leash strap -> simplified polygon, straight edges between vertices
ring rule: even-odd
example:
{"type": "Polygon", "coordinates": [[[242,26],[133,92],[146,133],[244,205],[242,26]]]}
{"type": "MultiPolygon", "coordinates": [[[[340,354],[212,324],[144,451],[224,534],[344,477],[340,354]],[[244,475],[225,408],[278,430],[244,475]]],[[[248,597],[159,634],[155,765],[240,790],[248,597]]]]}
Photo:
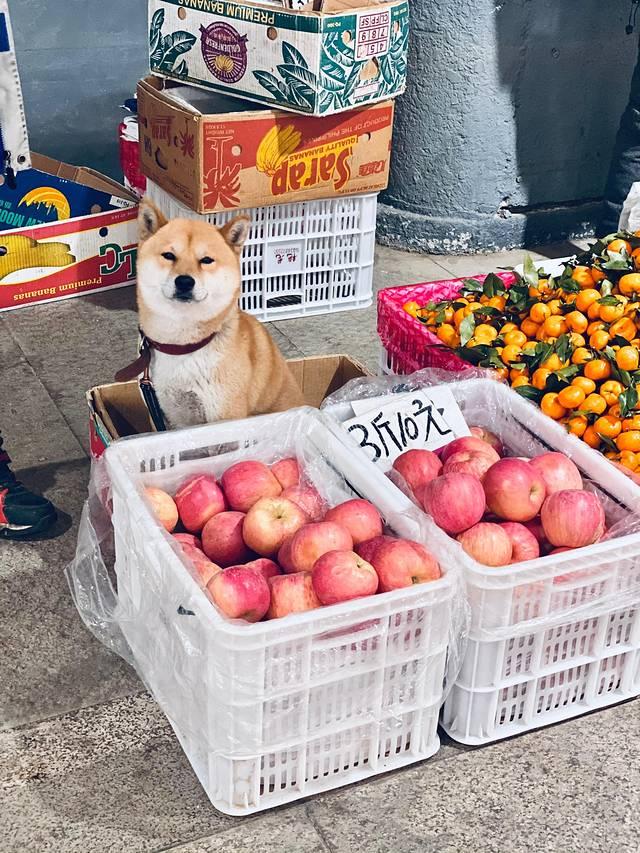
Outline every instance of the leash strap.
{"type": "Polygon", "coordinates": [[[166,423],[150,375],[151,348],[170,355],[184,355],[198,351],[211,342],[218,332],[213,333],[204,339],[193,344],[179,345],[163,344],[150,339],[139,329],[141,338],[138,359],[116,373],[115,382],[124,382],[140,377],[139,384],[142,396],[153,424],[157,431],[166,431],[166,423]]]}

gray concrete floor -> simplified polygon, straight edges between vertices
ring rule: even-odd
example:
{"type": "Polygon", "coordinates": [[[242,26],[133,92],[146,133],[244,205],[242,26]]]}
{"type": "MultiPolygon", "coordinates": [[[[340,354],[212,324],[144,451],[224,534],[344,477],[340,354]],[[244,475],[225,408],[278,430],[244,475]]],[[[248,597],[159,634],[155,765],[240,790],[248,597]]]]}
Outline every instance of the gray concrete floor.
{"type": "MultiPolygon", "coordinates": [[[[76,526],[85,495],[89,470],[85,389],[110,379],[132,356],[137,341],[133,288],[126,289],[0,314],[0,422],[21,479],[50,496],[63,513],[58,538],[27,544],[0,544],[0,853],[105,853],[172,850],[188,853],[287,851],[294,853],[400,853],[477,851],[503,853],[640,851],[640,785],[637,768],[640,727],[639,703],[632,702],[515,739],[476,750],[463,749],[445,740],[441,750],[430,762],[249,819],[231,819],[212,809],[162,714],[126,664],[102,648],[82,626],[71,601],[62,570],[74,551],[76,526]]],[[[271,329],[287,357],[346,351],[376,368],[378,355],[374,307],[361,311],[277,323],[271,329]]],[[[379,248],[376,267],[375,288],[489,271],[522,261],[523,252],[471,257],[425,257],[379,248]]],[[[536,257],[556,257],[572,253],[572,246],[558,245],[536,250],[536,257]]]]}

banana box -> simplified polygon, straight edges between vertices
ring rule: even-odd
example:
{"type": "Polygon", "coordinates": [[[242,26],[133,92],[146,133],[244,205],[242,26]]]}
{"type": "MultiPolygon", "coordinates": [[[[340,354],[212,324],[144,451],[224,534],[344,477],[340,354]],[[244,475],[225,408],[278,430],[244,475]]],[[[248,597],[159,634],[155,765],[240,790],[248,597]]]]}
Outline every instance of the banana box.
{"type": "Polygon", "coordinates": [[[240,100],[163,80],[154,76],[138,83],[138,101],[141,167],[144,174],[191,209],[201,214],[237,208],[246,208],[381,191],[388,185],[394,107],[392,100],[331,116],[317,118],[268,109],[258,109],[240,100]]]}
{"type": "Polygon", "coordinates": [[[14,219],[5,218],[3,227],[15,226],[0,232],[0,312],[30,304],[56,300],[134,283],[137,240],[137,209],[135,196],[114,181],[92,170],[70,166],[40,155],[32,154],[33,170],[27,170],[17,176],[18,189],[14,197],[21,199],[15,207],[2,207],[7,197],[4,187],[0,188],[0,211],[14,212],[14,219]],[[28,176],[34,169],[39,175],[39,185],[31,188],[21,184],[22,175],[28,176]],[[79,210],[86,211],[90,212],[78,216],[79,210]]]}
{"type": "Polygon", "coordinates": [[[12,182],[6,181],[0,185],[0,231],[51,222],[56,222],[92,213],[129,207],[131,203],[115,195],[110,191],[106,191],[33,168],[17,172],[12,182]]]}
{"type": "Polygon", "coordinates": [[[403,92],[406,84],[409,23],[409,0],[371,4],[370,0],[363,0],[359,7],[317,12],[305,5],[303,9],[280,9],[259,3],[218,0],[149,0],[150,70],[157,75],[299,113],[325,116],[395,97],[403,92]]]}

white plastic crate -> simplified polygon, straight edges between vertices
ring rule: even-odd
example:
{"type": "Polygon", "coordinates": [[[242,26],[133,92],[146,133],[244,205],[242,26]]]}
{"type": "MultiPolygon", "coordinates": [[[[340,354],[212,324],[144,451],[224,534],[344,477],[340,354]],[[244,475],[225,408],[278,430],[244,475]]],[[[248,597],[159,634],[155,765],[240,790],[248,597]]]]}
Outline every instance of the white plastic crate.
{"type": "Polygon", "coordinates": [[[147,193],[167,217],[201,219],[220,227],[236,216],[243,214],[251,218],[251,228],[242,254],[242,283],[241,308],[264,321],[268,321],[363,308],[371,305],[375,240],[377,193],[276,205],[244,210],[233,210],[201,215],[191,210],[153,182],[147,181],[147,193]]]}
{"type": "MultiPolygon", "coordinates": [[[[459,550],[471,615],[469,636],[459,675],[444,705],[442,723],[448,734],[457,741],[478,745],[507,737],[640,695],[640,533],[633,533],[580,549],[501,568],[484,567],[459,550]]],[[[449,385],[468,423],[483,426],[499,436],[512,455],[534,456],[549,450],[560,450],[572,458],[603,501],[609,525],[640,506],[640,489],[609,462],[505,385],[489,379],[469,379],[449,385]]],[[[328,407],[327,413],[339,423],[353,414],[347,402],[328,407]]],[[[370,390],[373,396],[384,393],[380,387],[370,390]]],[[[411,382],[411,377],[398,377],[399,383],[411,382]]]]}
{"type": "Polygon", "coordinates": [[[117,620],[133,653],[138,670],[166,714],[213,805],[227,814],[246,815],[430,757],[439,749],[437,727],[452,618],[457,600],[455,577],[443,562],[444,576],[438,581],[254,625],[224,620],[191,575],[181,551],[156,522],[141,495],[142,484],[173,488],[193,471],[220,473],[240,458],[270,460],[296,452],[315,462],[308,472],[319,491],[332,503],[356,493],[373,501],[397,534],[424,541],[426,528],[417,514],[402,515],[411,505],[376,468],[346,450],[312,410],[303,410],[136,438],[111,445],[105,457],[112,484],[118,602],[117,620]]]}

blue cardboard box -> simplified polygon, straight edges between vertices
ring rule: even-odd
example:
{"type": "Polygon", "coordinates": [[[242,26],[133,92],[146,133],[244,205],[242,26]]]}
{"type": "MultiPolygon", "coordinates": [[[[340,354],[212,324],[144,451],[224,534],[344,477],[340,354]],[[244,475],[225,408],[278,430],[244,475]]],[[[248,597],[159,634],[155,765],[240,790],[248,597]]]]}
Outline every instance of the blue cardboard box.
{"type": "Polygon", "coordinates": [[[90,214],[104,212],[130,206],[131,203],[119,198],[108,191],[75,181],[70,177],[53,174],[34,168],[30,168],[16,173],[14,186],[10,186],[7,180],[0,187],[0,231],[56,222],[90,214]]]}

